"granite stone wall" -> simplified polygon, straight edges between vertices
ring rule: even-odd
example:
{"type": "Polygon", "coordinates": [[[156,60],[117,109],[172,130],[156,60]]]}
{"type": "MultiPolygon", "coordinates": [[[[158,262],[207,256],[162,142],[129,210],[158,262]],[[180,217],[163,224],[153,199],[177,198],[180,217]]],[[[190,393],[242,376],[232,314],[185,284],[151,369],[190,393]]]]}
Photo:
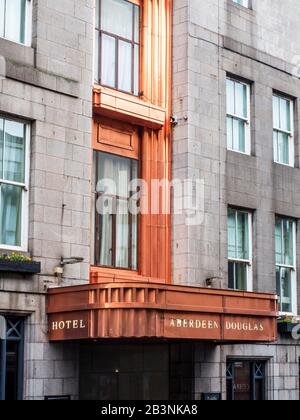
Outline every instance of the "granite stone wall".
{"type": "Polygon", "coordinates": [[[0,38],[0,54],[5,58],[6,78],[0,81],[0,114],[19,118],[31,124],[30,154],[29,227],[29,254],[42,265],[41,275],[25,278],[15,275],[0,275],[0,313],[25,316],[25,370],[24,399],[39,399],[47,395],[65,395],[78,396],[78,373],[76,345],[49,344],[47,338],[47,321],[45,313],[45,293],[48,287],[85,283],[89,281],[90,243],[90,194],[92,110],[91,98],[93,75],[93,30],[94,0],[32,0],[32,46],[23,46],[0,38]],[[67,266],[61,278],[55,277],[54,270],[59,265],[61,256],[67,258],[72,256],[84,257],[84,263],[67,266]]]}

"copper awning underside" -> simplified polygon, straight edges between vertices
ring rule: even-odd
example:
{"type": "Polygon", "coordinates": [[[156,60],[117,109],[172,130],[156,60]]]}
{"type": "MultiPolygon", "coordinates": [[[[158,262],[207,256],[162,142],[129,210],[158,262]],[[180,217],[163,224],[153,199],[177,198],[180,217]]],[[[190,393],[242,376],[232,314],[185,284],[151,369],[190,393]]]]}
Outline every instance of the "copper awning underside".
{"type": "Polygon", "coordinates": [[[201,340],[247,342],[274,342],[277,337],[276,321],[277,315],[277,298],[273,295],[185,287],[163,284],[120,282],[116,283],[88,285],[55,289],[50,289],[48,295],[47,311],[49,316],[49,341],[101,339],[143,339],[148,338],[186,340],[201,340]]]}

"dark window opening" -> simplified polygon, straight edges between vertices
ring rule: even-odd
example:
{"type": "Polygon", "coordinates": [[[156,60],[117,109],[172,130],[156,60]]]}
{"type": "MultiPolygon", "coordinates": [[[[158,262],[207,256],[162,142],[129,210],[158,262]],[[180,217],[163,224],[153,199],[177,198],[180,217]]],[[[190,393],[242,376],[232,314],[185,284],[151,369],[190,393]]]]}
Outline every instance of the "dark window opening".
{"type": "Polygon", "coordinates": [[[0,400],[6,400],[11,401],[18,400],[22,400],[23,396],[23,376],[24,354],[24,320],[19,318],[6,318],[7,327],[6,340],[0,340],[0,400]]]}
{"type": "Polygon", "coordinates": [[[226,374],[227,382],[227,400],[246,401],[260,401],[266,399],[265,387],[266,383],[265,373],[266,363],[263,361],[229,361],[227,364],[227,370],[226,374]]]}

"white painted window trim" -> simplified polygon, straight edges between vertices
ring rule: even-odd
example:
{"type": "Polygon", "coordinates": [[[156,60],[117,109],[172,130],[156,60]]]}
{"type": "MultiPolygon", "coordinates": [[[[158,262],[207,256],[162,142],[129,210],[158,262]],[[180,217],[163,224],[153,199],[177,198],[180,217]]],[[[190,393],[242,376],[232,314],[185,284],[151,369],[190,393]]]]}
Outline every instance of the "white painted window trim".
{"type": "MultiPolygon", "coordinates": [[[[246,86],[247,104],[247,116],[246,118],[226,111],[226,127],[227,125],[227,117],[229,117],[240,120],[240,121],[244,121],[245,125],[245,152],[240,151],[235,149],[234,148],[229,146],[229,144],[227,136],[227,129],[226,131],[227,145],[227,149],[236,153],[238,153],[246,155],[251,155],[251,103],[250,98],[251,92],[251,88],[249,83],[243,82],[238,79],[236,79],[233,77],[227,77],[225,81],[230,80],[236,83],[239,83],[245,86],[246,86]]],[[[226,91],[227,93],[227,88],[226,91]]]]}
{"type": "MultiPolygon", "coordinates": [[[[249,242],[248,247],[249,245],[249,259],[245,260],[244,259],[228,258],[229,263],[230,262],[237,263],[246,263],[247,265],[247,282],[246,291],[251,292],[253,291],[253,248],[252,250],[253,245],[252,228],[253,224],[252,219],[252,213],[248,211],[244,210],[241,210],[234,208],[231,209],[235,211],[236,227],[237,230],[237,214],[239,213],[243,213],[248,215],[248,232],[249,242]]],[[[234,289],[237,290],[239,289],[234,289]]]]}
{"type": "MultiPolygon", "coordinates": [[[[293,316],[297,315],[298,311],[297,306],[297,234],[296,223],[295,221],[288,218],[281,217],[281,220],[288,219],[292,221],[293,225],[293,261],[294,263],[291,267],[290,265],[278,264],[276,262],[276,269],[277,267],[284,268],[288,268],[292,270],[291,273],[291,289],[292,297],[291,295],[292,301],[292,312],[285,312],[279,311],[280,315],[288,315],[293,316]]],[[[281,291],[280,289],[280,293],[281,295],[281,291]]]]}
{"type": "MultiPolygon", "coordinates": [[[[281,98],[289,102],[290,104],[290,122],[291,130],[289,131],[284,130],[280,128],[274,126],[274,122],[273,124],[273,133],[275,132],[274,131],[286,134],[290,135],[289,136],[289,162],[288,164],[277,161],[275,157],[275,151],[274,138],[273,141],[273,154],[274,162],[280,165],[291,167],[295,167],[295,146],[294,125],[294,101],[286,96],[275,93],[273,93],[273,97],[281,98]]],[[[274,117],[273,120],[274,121],[274,117]]]]}
{"type": "Polygon", "coordinates": [[[28,252],[28,243],[29,221],[29,193],[30,171],[30,153],[31,131],[31,124],[20,119],[10,119],[3,116],[4,119],[9,120],[13,120],[25,124],[25,183],[9,182],[1,181],[10,185],[23,186],[22,197],[22,209],[21,232],[21,246],[12,246],[4,245],[0,243],[0,249],[3,250],[21,252],[28,252]]]}
{"type": "Polygon", "coordinates": [[[32,21],[33,13],[32,15],[33,0],[26,0],[26,7],[25,26],[25,44],[23,45],[31,47],[32,43],[32,21]]]}
{"type": "Polygon", "coordinates": [[[4,39],[14,43],[17,44],[26,46],[31,47],[32,43],[32,6],[33,0],[26,0],[25,17],[25,36],[24,43],[16,42],[18,41],[13,41],[3,36],[3,37],[0,36],[1,39],[4,39]]]}

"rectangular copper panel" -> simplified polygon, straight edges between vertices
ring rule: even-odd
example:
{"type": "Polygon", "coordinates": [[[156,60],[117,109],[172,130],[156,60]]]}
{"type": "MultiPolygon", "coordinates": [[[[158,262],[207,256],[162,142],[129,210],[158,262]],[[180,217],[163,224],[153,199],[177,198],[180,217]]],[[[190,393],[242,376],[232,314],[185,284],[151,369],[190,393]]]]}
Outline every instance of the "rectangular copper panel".
{"type": "Polygon", "coordinates": [[[221,318],[219,315],[202,314],[178,313],[165,313],[164,318],[164,337],[178,339],[178,337],[184,339],[207,340],[221,340],[222,331],[221,318]]]}
{"type": "Polygon", "coordinates": [[[167,307],[171,310],[179,305],[185,304],[184,305],[186,308],[188,305],[190,310],[196,310],[202,312],[222,312],[223,308],[222,297],[221,295],[217,295],[211,294],[207,295],[206,293],[194,293],[193,288],[187,288],[183,290],[170,289],[166,293],[166,303],[167,307]]]}
{"type": "Polygon", "coordinates": [[[276,319],[257,317],[228,316],[225,316],[223,320],[223,337],[225,341],[272,341],[276,341],[276,335],[275,331],[277,327],[276,319]],[[272,331],[274,332],[272,337],[272,331]]]}
{"type": "Polygon", "coordinates": [[[114,121],[107,118],[102,118],[94,121],[93,134],[93,148],[100,151],[114,154],[129,158],[138,159],[139,155],[139,137],[138,128],[135,126],[117,121],[114,121]]]}
{"type": "Polygon", "coordinates": [[[90,336],[89,330],[90,332],[89,311],[81,311],[79,312],[64,313],[58,314],[53,314],[49,315],[48,323],[49,325],[49,333],[51,340],[56,341],[63,341],[70,340],[85,339],[90,336]]]}

